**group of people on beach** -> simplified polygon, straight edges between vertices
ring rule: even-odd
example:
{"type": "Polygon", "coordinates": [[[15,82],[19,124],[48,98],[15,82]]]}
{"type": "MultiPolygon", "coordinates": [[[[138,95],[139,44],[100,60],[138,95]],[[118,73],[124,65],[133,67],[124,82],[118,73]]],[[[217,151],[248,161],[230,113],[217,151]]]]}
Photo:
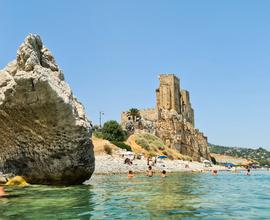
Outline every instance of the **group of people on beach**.
{"type": "MultiPolygon", "coordinates": [[[[146,176],[151,177],[155,176],[154,175],[154,172],[152,168],[152,166],[148,166],[148,168],[146,172],[146,176]]],[[[129,170],[128,174],[128,178],[133,178],[134,176],[134,172],[131,170],[129,170]]],[[[165,171],[167,170],[162,170],[161,175],[161,177],[166,177],[167,172],[165,171]]]]}

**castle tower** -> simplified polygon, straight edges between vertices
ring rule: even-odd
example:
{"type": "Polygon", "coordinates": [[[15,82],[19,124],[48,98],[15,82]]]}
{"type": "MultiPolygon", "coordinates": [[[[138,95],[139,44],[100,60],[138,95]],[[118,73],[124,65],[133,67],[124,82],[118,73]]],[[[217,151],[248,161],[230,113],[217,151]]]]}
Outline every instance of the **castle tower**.
{"type": "Polygon", "coordinates": [[[179,79],[173,74],[161,74],[159,77],[160,85],[156,92],[157,105],[157,109],[174,110],[178,113],[180,114],[181,112],[180,92],[180,86],[179,79]]]}
{"type": "Polygon", "coordinates": [[[181,90],[181,105],[182,109],[181,113],[185,119],[189,122],[194,126],[194,111],[192,107],[191,106],[190,98],[189,93],[189,92],[185,90],[181,90]]]}
{"type": "Polygon", "coordinates": [[[178,78],[173,74],[162,74],[159,76],[160,86],[156,91],[157,107],[156,105],[157,110],[165,109],[166,110],[175,110],[177,113],[182,115],[185,120],[189,122],[194,126],[194,110],[192,109],[189,94],[189,92],[185,90],[180,90],[180,82],[178,78]]]}

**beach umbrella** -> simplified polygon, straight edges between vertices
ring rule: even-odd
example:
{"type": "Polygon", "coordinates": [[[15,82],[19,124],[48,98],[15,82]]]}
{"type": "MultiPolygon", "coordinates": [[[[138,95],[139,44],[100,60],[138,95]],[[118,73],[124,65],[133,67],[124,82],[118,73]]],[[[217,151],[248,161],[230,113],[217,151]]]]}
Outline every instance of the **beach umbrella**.
{"type": "Polygon", "coordinates": [[[224,166],[227,167],[234,167],[235,165],[236,164],[229,163],[225,163],[224,166]]]}

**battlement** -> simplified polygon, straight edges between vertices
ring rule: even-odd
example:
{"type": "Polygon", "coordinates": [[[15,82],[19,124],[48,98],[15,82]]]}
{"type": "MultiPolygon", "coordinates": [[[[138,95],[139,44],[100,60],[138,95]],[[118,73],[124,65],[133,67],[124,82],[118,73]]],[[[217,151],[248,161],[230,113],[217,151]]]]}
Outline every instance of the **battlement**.
{"type": "Polygon", "coordinates": [[[179,82],[179,79],[176,75],[171,73],[166,73],[168,74],[159,74],[159,78],[160,80],[165,79],[177,79],[179,82]]]}

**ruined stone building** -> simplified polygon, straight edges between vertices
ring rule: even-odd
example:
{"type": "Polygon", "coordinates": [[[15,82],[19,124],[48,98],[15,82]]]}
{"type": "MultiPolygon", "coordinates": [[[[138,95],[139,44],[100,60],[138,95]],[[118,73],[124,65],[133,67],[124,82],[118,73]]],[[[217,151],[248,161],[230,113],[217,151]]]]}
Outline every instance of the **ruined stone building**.
{"type": "Polygon", "coordinates": [[[156,108],[160,111],[164,109],[165,110],[173,110],[178,113],[178,114],[183,116],[183,119],[189,122],[194,126],[194,110],[192,109],[189,97],[189,92],[185,90],[180,90],[180,85],[179,80],[175,75],[171,74],[164,74],[159,77],[160,82],[160,86],[159,87],[156,91],[156,96],[157,104],[156,108]]]}
{"type": "Polygon", "coordinates": [[[160,83],[159,87],[156,91],[156,107],[151,109],[144,109],[139,111],[140,115],[134,122],[127,112],[123,112],[121,116],[121,124],[128,130],[135,131],[140,130],[154,134],[162,139],[167,146],[177,149],[181,154],[187,155],[198,161],[202,159],[202,158],[209,159],[209,156],[207,138],[197,129],[195,129],[194,114],[194,110],[192,109],[188,90],[180,90],[180,83],[178,78],[173,74],[160,74],[159,79],[160,83]]]}

